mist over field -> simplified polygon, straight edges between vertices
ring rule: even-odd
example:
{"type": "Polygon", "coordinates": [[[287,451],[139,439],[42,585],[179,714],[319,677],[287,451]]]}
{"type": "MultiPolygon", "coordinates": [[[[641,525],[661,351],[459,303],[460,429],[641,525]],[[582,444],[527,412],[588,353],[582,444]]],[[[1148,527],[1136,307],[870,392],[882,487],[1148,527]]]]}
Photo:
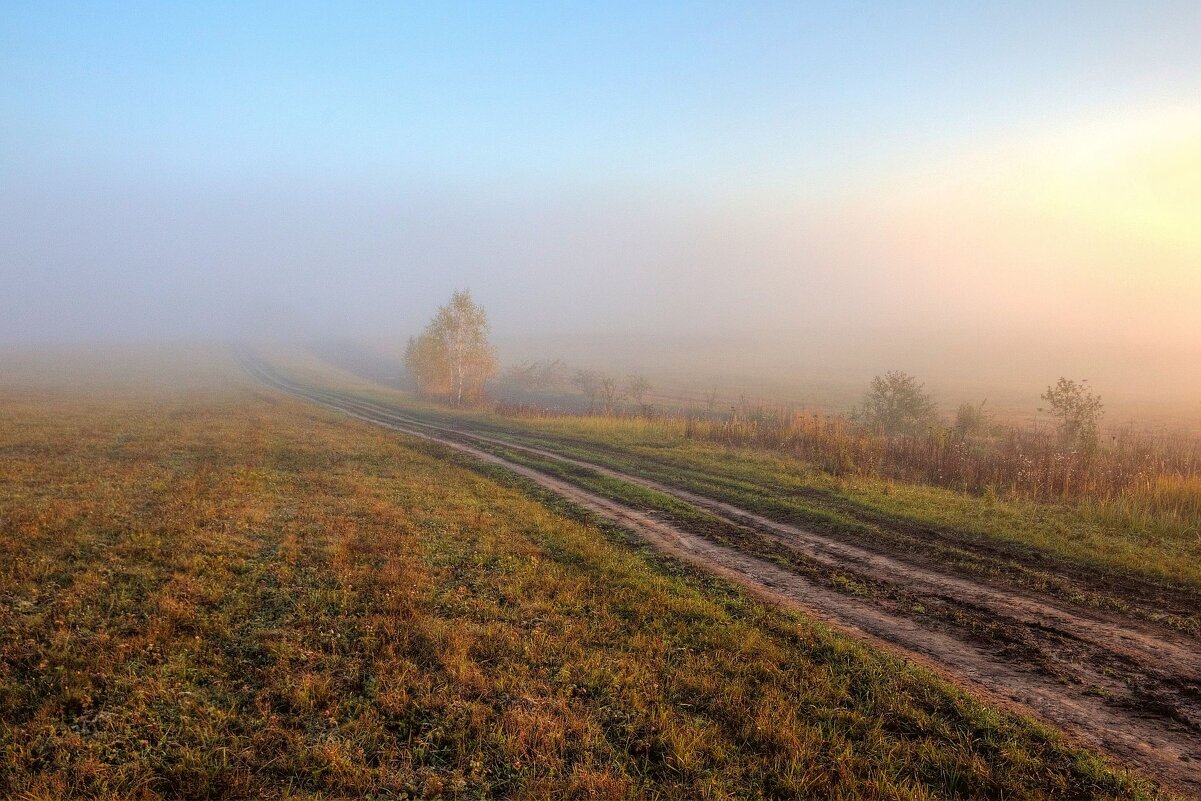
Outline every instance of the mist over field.
{"type": "Polygon", "coordinates": [[[2,25],[0,164],[0,341],[4,347],[243,340],[352,341],[395,352],[452,289],[468,287],[489,312],[503,362],[546,357],[647,373],[672,386],[719,384],[782,399],[846,405],[871,374],[903,368],[954,400],[987,397],[1020,410],[1059,374],[1086,377],[1121,409],[1190,421],[1201,397],[1196,309],[1201,307],[1201,68],[1195,47],[1201,24],[1196,7],[1163,3],[1143,13],[1116,4],[1074,15],[1068,6],[1019,10],[867,8],[845,15],[761,7],[725,17],[719,9],[652,7],[610,17],[600,10],[523,9],[514,16],[470,6],[437,11],[366,9],[352,20],[316,7],[166,17],[149,7],[96,7],[77,25],[63,6],[14,10],[2,25]]]}

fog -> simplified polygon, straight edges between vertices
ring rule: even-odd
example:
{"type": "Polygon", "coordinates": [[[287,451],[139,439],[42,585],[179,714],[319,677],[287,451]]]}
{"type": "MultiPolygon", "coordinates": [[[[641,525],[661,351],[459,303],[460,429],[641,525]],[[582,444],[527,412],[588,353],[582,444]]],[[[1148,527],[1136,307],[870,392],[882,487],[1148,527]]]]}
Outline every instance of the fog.
{"type": "Polygon", "coordinates": [[[1086,27],[1070,28],[1066,13],[1040,34],[1034,8],[1025,8],[1027,52],[1008,54],[987,21],[958,11],[947,25],[978,48],[922,33],[923,8],[899,31],[866,16],[850,26],[780,13],[706,17],[683,29],[650,35],[599,26],[589,60],[572,62],[550,88],[543,76],[582,34],[578,18],[537,19],[517,37],[542,46],[527,64],[479,28],[469,38],[496,62],[443,76],[434,67],[468,58],[457,16],[420,20],[442,43],[403,58],[426,69],[413,79],[396,62],[310,65],[305,47],[350,52],[370,25],[341,22],[339,46],[316,46],[321,19],[299,19],[305,42],[275,42],[267,20],[240,20],[241,49],[228,59],[208,45],[169,50],[161,36],[178,22],[144,15],[120,47],[101,48],[102,31],[31,13],[6,25],[0,175],[0,342],[8,350],[46,346],[246,340],[351,341],[390,355],[454,289],[467,287],[488,310],[503,360],[555,357],[701,386],[713,381],[800,401],[813,393],[842,402],[873,373],[897,367],[917,374],[948,396],[993,397],[1023,409],[1059,374],[1085,378],[1122,405],[1190,416],[1201,396],[1201,108],[1196,9],[1163,5],[1132,26],[1125,12],[1106,7],[1086,27]],[[771,30],[779,16],[806,36],[863,37],[864,49],[811,63],[771,30]],[[684,53],[675,64],[648,54],[667,43],[684,53]],[[363,77],[385,82],[395,93],[363,94],[363,77]],[[83,47],[70,68],[54,62],[72,44],[83,47]],[[900,55],[929,46],[914,67],[900,55]],[[729,42],[715,37],[725,23],[736,25],[729,42]],[[88,97],[70,79],[95,83],[88,97]],[[404,93],[420,83],[420,103],[404,93]]]}

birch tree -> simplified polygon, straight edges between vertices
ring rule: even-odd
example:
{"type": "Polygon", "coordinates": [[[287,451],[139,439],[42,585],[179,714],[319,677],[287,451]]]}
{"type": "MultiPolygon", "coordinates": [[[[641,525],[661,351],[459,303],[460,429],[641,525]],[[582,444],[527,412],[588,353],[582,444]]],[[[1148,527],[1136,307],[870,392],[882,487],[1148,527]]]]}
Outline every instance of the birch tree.
{"type": "Polygon", "coordinates": [[[471,403],[482,397],[485,384],[496,373],[497,365],[495,353],[488,341],[490,328],[485,310],[473,301],[468,290],[455,291],[448,303],[440,307],[421,335],[410,340],[406,353],[406,367],[423,395],[444,397],[456,406],[471,403]]]}

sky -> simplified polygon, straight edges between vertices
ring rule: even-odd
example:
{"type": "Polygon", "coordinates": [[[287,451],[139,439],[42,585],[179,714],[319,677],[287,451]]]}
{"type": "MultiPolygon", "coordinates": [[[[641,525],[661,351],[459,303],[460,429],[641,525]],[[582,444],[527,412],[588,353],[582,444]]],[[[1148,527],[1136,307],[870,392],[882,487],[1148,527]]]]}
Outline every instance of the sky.
{"type": "Polygon", "coordinates": [[[954,357],[965,372],[981,354],[1037,354],[1048,362],[1119,377],[1156,359],[1176,370],[1201,355],[1201,5],[1195,2],[717,3],[20,3],[0,2],[0,344],[126,342],[258,335],[401,338],[415,331],[454,288],[467,287],[489,309],[498,338],[545,343],[590,337],[658,342],[769,342],[828,364],[846,347],[866,366],[901,360],[918,367],[954,357]]]}

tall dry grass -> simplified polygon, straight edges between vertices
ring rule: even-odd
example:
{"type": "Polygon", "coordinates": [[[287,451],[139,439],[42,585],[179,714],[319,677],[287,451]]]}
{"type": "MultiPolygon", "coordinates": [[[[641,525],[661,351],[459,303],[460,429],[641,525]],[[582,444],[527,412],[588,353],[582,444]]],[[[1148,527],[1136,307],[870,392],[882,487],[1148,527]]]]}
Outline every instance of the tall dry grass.
{"type": "MultiPolygon", "coordinates": [[[[1121,508],[1125,511],[1201,522],[1201,443],[1196,438],[1125,430],[1111,433],[1094,451],[1064,448],[1052,431],[993,424],[986,433],[966,435],[949,428],[938,428],[917,436],[883,434],[855,423],[846,416],[760,404],[740,404],[721,416],[688,410],[660,413],[652,418],[614,417],[616,425],[642,427],[659,436],[784,453],[835,475],[874,476],[929,484],[977,494],[997,494],[1043,501],[1080,502],[1121,508]]],[[[518,417],[553,417],[573,415],[543,407],[506,404],[497,406],[498,413],[518,417]]]]}

